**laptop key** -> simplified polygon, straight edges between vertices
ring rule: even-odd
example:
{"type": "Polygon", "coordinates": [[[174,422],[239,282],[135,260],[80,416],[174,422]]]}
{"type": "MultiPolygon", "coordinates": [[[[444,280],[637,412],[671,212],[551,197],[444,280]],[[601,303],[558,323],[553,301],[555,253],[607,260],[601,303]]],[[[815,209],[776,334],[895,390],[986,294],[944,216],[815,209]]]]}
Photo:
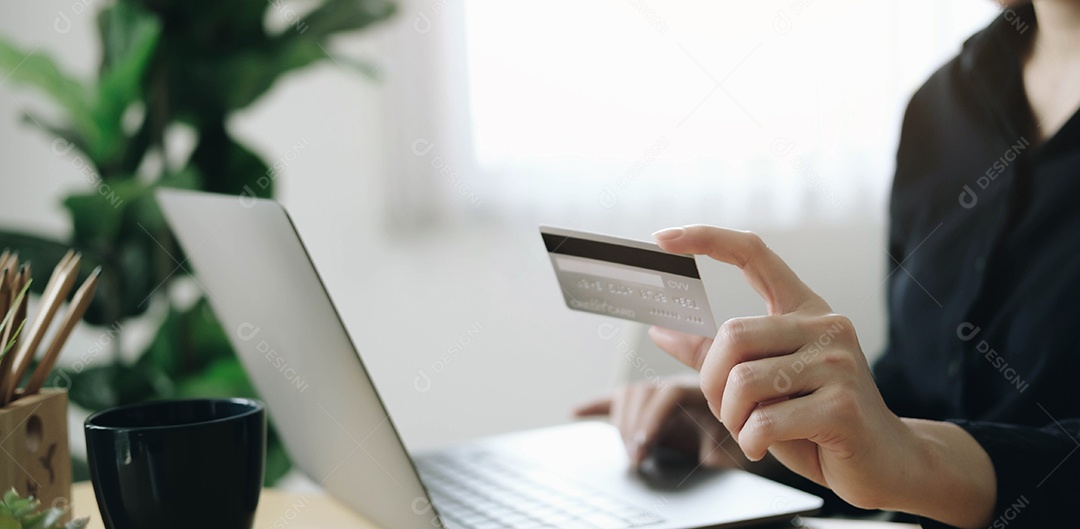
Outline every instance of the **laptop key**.
{"type": "Polygon", "coordinates": [[[572,528],[595,529],[626,529],[654,525],[665,521],[659,515],[624,502],[578,483],[571,482],[550,471],[502,456],[484,452],[476,452],[463,459],[440,456],[416,462],[417,467],[437,509],[455,528],[484,529],[496,527],[518,529],[572,528]]]}

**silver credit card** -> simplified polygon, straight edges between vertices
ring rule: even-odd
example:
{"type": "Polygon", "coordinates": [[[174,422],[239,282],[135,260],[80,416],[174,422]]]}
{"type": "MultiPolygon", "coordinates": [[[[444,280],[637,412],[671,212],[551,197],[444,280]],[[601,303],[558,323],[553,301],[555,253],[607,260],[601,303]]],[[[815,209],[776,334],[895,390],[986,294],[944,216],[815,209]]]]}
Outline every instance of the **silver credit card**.
{"type": "Polygon", "coordinates": [[[541,225],[540,231],[568,307],[575,310],[606,315],[708,337],[716,336],[717,328],[694,256],[668,253],[655,244],[541,225]]]}

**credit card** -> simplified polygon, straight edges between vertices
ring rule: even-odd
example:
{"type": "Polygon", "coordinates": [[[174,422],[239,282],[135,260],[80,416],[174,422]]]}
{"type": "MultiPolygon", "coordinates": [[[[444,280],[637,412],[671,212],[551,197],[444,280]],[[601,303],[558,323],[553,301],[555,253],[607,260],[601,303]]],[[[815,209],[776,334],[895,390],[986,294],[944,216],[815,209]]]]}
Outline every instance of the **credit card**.
{"type": "Polygon", "coordinates": [[[540,231],[568,307],[573,310],[606,315],[708,337],[716,336],[717,328],[694,256],[668,253],[657,244],[541,225],[540,231]]]}

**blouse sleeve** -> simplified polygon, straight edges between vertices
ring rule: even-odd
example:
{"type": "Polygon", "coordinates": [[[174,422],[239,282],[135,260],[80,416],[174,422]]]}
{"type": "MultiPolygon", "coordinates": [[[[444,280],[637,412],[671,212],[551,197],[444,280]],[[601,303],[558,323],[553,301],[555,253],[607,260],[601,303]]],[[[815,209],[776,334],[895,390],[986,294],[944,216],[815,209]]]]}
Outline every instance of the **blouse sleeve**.
{"type": "MultiPolygon", "coordinates": [[[[1057,420],[1049,419],[1050,423],[1041,427],[1030,427],[996,423],[956,420],[950,421],[962,427],[979,442],[991,458],[996,475],[997,493],[990,529],[1019,529],[1075,526],[1077,522],[1077,509],[1080,504],[1080,455],[1076,455],[1080,442],[1080,419],[1073,418],[1057,420]]],[[[920,520],[924,528],[944,528],[948,526],[929,520],[920,520]]]]}

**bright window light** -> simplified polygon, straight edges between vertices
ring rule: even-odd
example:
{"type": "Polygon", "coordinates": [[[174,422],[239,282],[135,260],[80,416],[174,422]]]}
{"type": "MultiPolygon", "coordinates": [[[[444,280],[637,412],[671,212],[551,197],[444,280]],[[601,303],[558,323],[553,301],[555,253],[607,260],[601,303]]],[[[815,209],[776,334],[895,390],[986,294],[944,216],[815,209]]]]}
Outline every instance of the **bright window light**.
{"type": "Polygon", "coordinates": [[[963,38],[988,22],[997,5],[987,0],[884,1],[824,0],[737,2],[670,0],[551,0],[544,2],[465,0],[468,77],[475,157],[499,203],[514,211],[574,212],[578,215],[650,216],[675,221],[686,218],[732,222],[800,222],[815,218],[847,218],[880,207],[889,183],[902,109],[916,86],[959,49],[963,38]]]}

